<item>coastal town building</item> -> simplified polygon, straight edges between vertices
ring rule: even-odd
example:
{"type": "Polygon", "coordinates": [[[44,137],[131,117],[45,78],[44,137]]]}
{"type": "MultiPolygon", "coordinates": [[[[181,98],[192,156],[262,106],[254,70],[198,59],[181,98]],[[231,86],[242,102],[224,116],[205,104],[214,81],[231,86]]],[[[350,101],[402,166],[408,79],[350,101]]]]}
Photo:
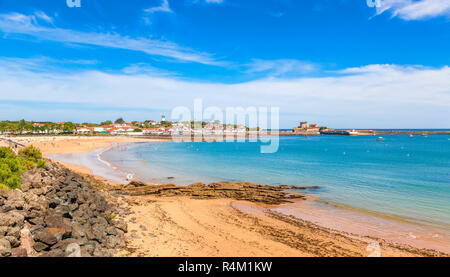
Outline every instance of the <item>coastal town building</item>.
{"type": "Polygon", "coordinates": [[[19,124],[19,122],[4,122],[0,129],[1,134],[66,134],[89,135],[174,135],[196,135],[217,136],[229,134],[245,134],[249,128],[243,125],[236,125],[224,124],[217,120],[210,122],[203,122],[199,127],[191,121],[187,122],[180,122],[166,121],[164,113],[161,118],[163,122],[157,122],[152,120],[125,122],[123,121],[114,123],[107,121],[101,124],[90,123],[54,122],[23,122],[19,124]]]}
{"type": "Polygon", "coordinates": [[[309,134],[313,135],[312,134],[316,135],[320,134],[320,127],[316,124],[309,124],[309,127],[307,121],[303,121],[305,122],[300,122],[300,125],[296,128],[292,129],[294,133],[309,134]]]}

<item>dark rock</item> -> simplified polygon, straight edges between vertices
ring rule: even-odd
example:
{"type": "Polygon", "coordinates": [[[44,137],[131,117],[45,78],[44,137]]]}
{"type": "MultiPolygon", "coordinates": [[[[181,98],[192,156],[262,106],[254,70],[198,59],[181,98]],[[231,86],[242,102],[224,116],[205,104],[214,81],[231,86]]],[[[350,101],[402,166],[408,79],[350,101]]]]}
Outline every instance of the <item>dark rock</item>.
{"type": "Polygon", "coordinates": [[[10,204],[11,203],[5,203],[3,206],[2,204],[1,211],[4,213],[14,210],[15,210],[15,206],[10,204]]]}
{"type": "Polygon", "coordinates": [[[19,247],[11,249],[11,256],[14,257],[26,257],[28,256],[27,253],[26,249],[21,247],[19,247]]]}
{"type": "Polygon", "coordinates": [[[175,184],[153,185],[149,185],[139,182],[132,182],[128,185],[109,189],[122,194],[134,196],[145,195],[154,195],[170,197],[171,196],[190,196],[199,199],[210,199],[225,198],[263,203],[268,204],[272,204],[293,203],[292,199],[304,199],[303,195],[290,193],[286,190],[292,189],[287,186],[271,186],[254,184],[247,182],[218,182],[205,185],[202,183],[196,183],[186,186],[176,186],[175,184]]]}
{"type": "Polygon", "coordinates": [[[115,249],[113,248],[119,247],[122,245],[120,244],[124,244],[124,241],[119,239],[118,237],[114,236],[108,236],[106,240],[106,242],[105,246],[108,248],[115,249]]]}
{"type": "Polygon", "coordinates": [[[113,226],[108,226],[106,230],[106,231],[108,235],[112,235],[116,236],[118,233],[117,228],[113,226]]]}
{"type": "Polygon", "coordinates": [[[65,252],[63,250],[59,249],[53,249],[47,252],[42,252],[42,254],[38,257],[63,257],[65,256],[65,252]]]}
{"type": "Polygon", "coordinates": [[[86,226],[78,222],[76,222],[72,224],[72,236],[75,238],[81,238],[86,236],[86,230],[87,230],[86,226]]]}
{"type": "Polygon", "coordinates": [[[56,199],[53,199],[49,201],[49,208],[55,209],[59,204],[60,206],[60,201],[56,199]]]}
{"type": "Polygon", "coordinates": [[[48,245],[41,242],[36,242],[33,246],[34,249],[38,252],[45,251],[43,250],[48,250],[49,248],[49,246],[48,245]]]}
{"type": "Polygon", "coordinates": [[[0,257],[7,257],[11,255],[11,246],[10,242],[6,239],[4,238],[0,238],[0,257]]]}
{"type": "Polygon", "coordinates": [[[78,209],[78,207],[79,207],[77,203],[71,203],[73,204],[69,204],[68,207],[70,211],[71,212],[72,212],[78,209]]]}
{"type": "Polygon", "coordinates": [[[107,225],[99,223],[92,225],[86,232],[86,237],[90,240],[94,240],[99,242],[103,242],[104,238],[106,235],[106,231],[107,225]]]}
{"type": "Polygon", "coordinates": [[[71,232],[70,220],[67,220],[69,219],[63,217],[64,215],[60,213],[52,213],[51,215],[47,215],[44,219],[44,221],[45,225],[49,228],[55,228],[64,229],[66,234],[64,235],[69,236],[71,232]]]}
{"type": "Polygon", "coordinates": [[[72,238],[68,238],[68,239],[61,240],[51,247],[51,249],[62,249],[64,252],[68,246],[68,245],[72,244],[81,245],[85,244],[87,241],[88,240],[76,239],[72,238]]]}
{"type": "Polygon", "coordinates": [[[29,229],[32,234],[36,234],[34,233],[39,232],[45,231],[45,227],[42,225],[31,225],[29,229]]]}
{"type": "Polygon", "coordinates": [[[6,235],[8,230],[8,227],[6,226],[0,226],[0,238],[6,235]]]}
{"type": "Polygon", "coordinates": [[[127,224],[121,219],[110,216],[114,214],[125,215],[126,211],[117,208],[122,205],[112,206],[104,198],[114,201],[109,192],[100,192],[93,188],[91,182],[97,186],[96,182],[72,172],[56,163],[47,159],[47,167],[43,169],[32,169],[21,174],[22,190],[0,191],[0,237],[2,241],[2,255],[26,256],[26,248],[20,246],[20,232],[25,223],[30,235],[27,238],[40,257],[76,256],[110,256],[114,254],[113,248],[125,247],[124,234],[127,230],[127,224]]]}
{"type": "Polygon", "coordinates": [[[44,221],[41,217],[37,217],[35,218],[31,218],[27,221],[34,225],[42,225],[43,227],[44,223],[44,221]]]}
{"type": "Polygon", "coordinates": [[[56,244],[57,242],[57,238],[52,234],[46,231],[37,232],[33,237],[34,240],[40,242],[44,243],[50,246],[56,244]]]}
{"type": "Polygon", "coordinates": [[[107,257],[108,255],[109,254],[105,251],[107,250],[102,249],[97,247],[94,251],[93,254],[94,257],[107,257]]]}
{"type": "Polygon", "coordinates": [[[23,227],[25,217],[20,213],[16,211],[11,211],[7,213],[0,213],[0,226],[9,226],[13,227],[17,226],[21,228],[23,227]]]}
{"type": "Polygon", "coordinates": [[[13,247],[18,247],[20,244],[20,242],[17,237],[11,236],[6,236],[2,239],[5,239],[9,241],[11,246],[11,247],[15,248],[13,247]]]}
{"type": "Polygon", "coordinates": [[[58,237],[60,234],[61,238],[68,238],[71,236],[72,232],[72,227],[68,225],[64,225],[67,227],[63,228],[50,228],[52,227],[45,228],[45,231],[48,233],[58,237]]]}
{"type": "Polygon", "coordinates": [[[24,195],[22,191],[18,190],[8,190],[6,194],[6,196],[7,200],[5,201],[3,205],[4,211],[9,210],[17,209],[18,210],[22,210],[25,203],[24,199],[24,195]]]}
{"type": "Polygon", "coordinates": [[[15,227],[8,227],[7,234],[7,236],[10,236],[18,238],[20,237],[20,232],[21,228],[17,226],[15,227]]]}
{"type": "Polygon", "coordinates": [[[40,212],[33,210],[35,211],[29,211],[25,213],[25,218],[28,220],[35,218],[40,218],[41,214],[40,212]]]}
{"type": "Polygon", "coordinates": [[[10,201],[22,201],[24,200],[23,195],[24,197],[24,193],[22,191],[15,189],[11,189],[13,190],[7,190],[6,195],[6,199],[8,199],[10,201]]]}
{"type": "Polygon", "coordinates": [[[149,186],[146,183],[139,181],[132,180],[127,186],[138,187],[142,187],[149,186]]]}
{"type": "Polygon", "coordinates": [[[122,220],[114,220],[113,223],[116,227],[126,233],[127,233],[128,229],[126,228],[128,227],[126,222],[122,220]]]}

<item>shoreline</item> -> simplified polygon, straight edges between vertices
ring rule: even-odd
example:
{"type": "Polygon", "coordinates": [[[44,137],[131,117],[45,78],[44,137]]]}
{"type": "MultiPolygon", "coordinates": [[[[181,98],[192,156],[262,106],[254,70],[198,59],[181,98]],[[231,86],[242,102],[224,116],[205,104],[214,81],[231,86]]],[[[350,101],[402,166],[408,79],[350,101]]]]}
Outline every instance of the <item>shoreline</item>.
{"type": "MultiPolygon", "coordinates": [[[[107,148],[122,143],[157,141],[166,141],[163,139],[145,138],[141,138],[118,136],[57,136],[36,136],[32,137],[26,136],[18,136],[14,137],[9,137],[14,141],[27,146],[29,145],[33,145],[41,151],[44,158],[55,160],[51,158],[50,155],[81,154],[85,154],[103,148],[107,148]]],[[[83,174],[93,175],[92,169],[82,165],[74,163],[69,163],[56,160],[58,162],[70,169],[83,174]]],[[[103,181],[116,184],[117,182],[101,176],[95,176],[103,181]]],[[[1,140],[0,142],[0,146],[3,146],[1,140]]]]}
{"type": "MultiPolygon", "coordinates": [[[[43,154],[47,157],[52,154],[68,154],[70,153],[83,154],[104,148],[106,152],[112,148],[115,143],[124,143],[148,141],[162,141],[160,140],[125,138],[121,137],[117,138],[110,138],[105,141],[103,137],[99,138],[81,138],[81,141],[72,138],[68,143],[64,139],[55,142],[63,144],[63,146],[54,146],[56,145],[49,146],[47,141],[42,141],[37,144],[33,142],[35,146],[44,148],[43,154]],[[99,140],[97,139],[104,140],[100,143],[92,143],[92,140],[99,140]],[[72,149],[73,145],[78,146],[72,149]],[[57,153],[51,153],[55,151],[57,153]]],[[[92,169],[75,164],[63,163],[65,165],[70,169],[85,174],[92,175],[92,169]]],[[[117,183],[100,176],[94,176],[101,181],[106,182],[112,185],[116,185],[117,183]]],[[[314,223],[314,218],[306,218],[297,215],[296,218],[314,223]]],[[[290,204],[284,204],[270,210],[277,212],[277,208],[282,210],[282,207],[290,204]]],[[[443,251],[449,254],[450,252],[446,246],[438,250],[443,251]]],[[[240,203],[240,207],[247,205],[256,205],[247,201],[247,203],[240,203]]],[[[318,226],[325,227],[330,227],[322,222],[318,226]]],[[[337,232],[345,232],[340,228],[334,230],[337,232]]],[[[289,216],[289,213],[281,211],[285,216],[289,216]]],[[[106,162],[108,166],[112,166],[110,163],[106,162]]],[[[100,157],[100,153],[97,153],[97,157],[100,157]]],[[[364,211],[357,211],[360,213],[364,213],[364,211]]],[[[207,200],[210,201],[221,201],[217,200],[207,200]]],[[[339,207],[334,207],[335,209],[339,209],[339,207]]],[[[251,212],[255,212],[254,208],[251,212]]],[[[409,222],[407,224],[415,224],[409,222]]],[[[361,231],[360,233],[355,235],[361,235],[361,231]]],[[[164,200],[160,199],[162,201],[166,201],[164,198],[164,200]]],[[[54,144],[55,140],[52,140],[54,144]]],[[[395,220],[394,218],[389,220],[395,220]]]]}

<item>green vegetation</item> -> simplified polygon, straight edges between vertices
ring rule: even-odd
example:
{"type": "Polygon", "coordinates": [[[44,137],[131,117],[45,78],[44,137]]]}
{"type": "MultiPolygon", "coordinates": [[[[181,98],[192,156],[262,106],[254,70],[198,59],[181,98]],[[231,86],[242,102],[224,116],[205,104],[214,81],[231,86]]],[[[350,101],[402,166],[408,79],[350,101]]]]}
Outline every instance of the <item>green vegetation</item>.
{"type": "Polygon", "coordinates": [[[20,150],[17,156],[10,148],[6,147],[0,147],[0,189],[21,189],[21,181],[19,175],[23,172],[27,170],[31,169],[35,166],[39,168],[43,168],[46,167],[46,162],[42,159],[42,155],[40,151],[36,148],[32,146],[29,146],[25,148],[20,150]]]}
{"type": "Polygon", "coordinates": [[[103,125],[101,126],[106,125],[111,125],[112,123],[112,121],[111,120],[107,120],[105,121],[100,123],[100,125],[103,125]]]}
{"type": "Polygon", "coordinates": [[[46,161],[44,160],[40,160],[36,162],[36,166],[39,168],[44,168],[48,165],[46,165],[46,161]]]}
{"type": "Polygon", "coordinates": [[[98,127],[99,125],[95,123],[83,122],[85,123],[82,123],[83,126],[90,127],[98,127]]]}
{"type": "Polygon", "coordinates": [[[23,119],[19,121],[0,121],[0,134],[28,134],[32,133],[37,134],[44,134],[67,133],[73,133],[76,127],[72,122],[65,122],[61,124],[50,122],[42,122],[26,121],[23,119]]]}
{"type": "Polygon", "coordinates": [[[121,124],[125,123],[124,119],[122,117],[115,120],[116,125],[117,124],[121,124]]]}
{"type": "Polygon", "coordinates": [[[27,147],[22,149],[19,151],[19,155],[23,156],[27,158],[27,160],[32,160],[30,161],[36,162],[40,159],[42,159],[42,155],[41,153],[38,149],[31,145],[27,147]]]}

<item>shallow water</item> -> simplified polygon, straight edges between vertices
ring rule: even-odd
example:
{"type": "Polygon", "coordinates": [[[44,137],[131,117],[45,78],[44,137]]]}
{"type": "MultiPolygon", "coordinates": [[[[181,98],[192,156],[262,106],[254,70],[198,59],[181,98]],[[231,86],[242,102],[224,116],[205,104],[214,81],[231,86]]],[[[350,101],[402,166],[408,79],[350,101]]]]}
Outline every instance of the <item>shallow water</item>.
{"type": "Polygon", "coordinates": [[[324,227],[359,235],[385,239],[393,242],[410,245],[419,248],[426,248],[441,251],[450,254],[450,229],[433,227],[426,225],[409,223],[401,220],[384,217],[379,215],[330,205],[315,201],[300,201],[290,204],[285,204],[272,210],[308,221],[324,227]]]}
{"type": "Polygon", "coordinates": [[[101,158],[101,154],[105,151],[109,150],[110,146],[106,148],[98,149],[85,154],[50,154],[48,157],[66,163],[79,165],[90,169],[94,175],[101,176],[109,180],[119,183],[126,183],[127,175],[128,173],[123,171],[106,161],[101,158]]]}
{"type": "Polygon", "coordinates": [[[374,212],[426,225],[450,229],[450,136],[442,135],[409,137],[401,135],[384,136],[385,141],[376,141],[374,136],[354,136],[280,137],[280,147],[278,152],[271,154],[260,154],[261,143],[215,142],[182,143],[168,142],[159,143],[151,142],[130,144],[105,151],[100,157],[120,168],[125,172],[133,172],[140,180],[161,183],[187,184],[199,181],[207,182],[218,181],[248,181],[262,184],[317,185],[322,188],[314,191],[315,197],[322,201],[340,204],[357,209],[374,212]]]}

